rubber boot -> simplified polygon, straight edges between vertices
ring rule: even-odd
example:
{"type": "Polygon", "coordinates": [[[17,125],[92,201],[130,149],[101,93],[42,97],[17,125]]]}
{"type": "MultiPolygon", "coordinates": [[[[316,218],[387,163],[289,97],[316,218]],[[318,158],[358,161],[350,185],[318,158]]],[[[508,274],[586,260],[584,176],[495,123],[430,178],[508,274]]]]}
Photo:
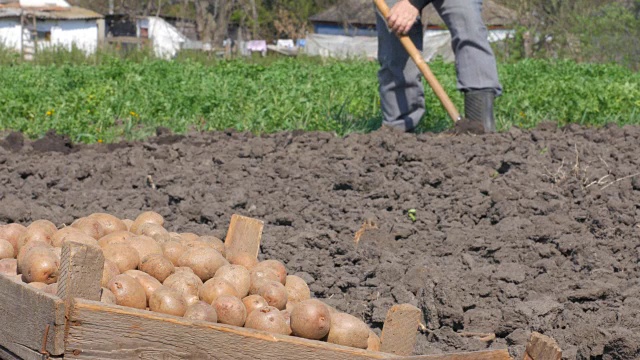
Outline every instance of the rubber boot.
{"type": "Polygon", "coordinates": [[[476,90],[472,91],[465,92],[465,115],[468,120],[473,121],[480,121],[485,129],[485,133],[492,133],[496,131],[493,108],[495,95],[493,90],[476,90]]]}

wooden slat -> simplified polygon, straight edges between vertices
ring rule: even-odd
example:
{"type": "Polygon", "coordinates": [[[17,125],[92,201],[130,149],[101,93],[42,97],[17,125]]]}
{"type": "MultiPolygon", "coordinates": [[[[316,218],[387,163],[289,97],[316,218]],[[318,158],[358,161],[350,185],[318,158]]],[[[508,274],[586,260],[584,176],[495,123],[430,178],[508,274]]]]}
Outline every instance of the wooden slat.
{"type": "MultiPolygon", "coordinates": [[[[39,353],[27,348],[22,347],[17,353],[15,353],[1,346],[0,347],[0,359],[5,360],[43,360],[43,354],[39,353]]],[[[48,356],[47,359],[62,359],[62,356],[48,356]]]]}
{"type": "Polygon", "coordinates": [[[352,348],[321,342],[279,335],[273,335],[258,331],[219,324],[197,322],[166,315],[84,300],[76,300],[72,310],[65,359],[115,359],[119,360],[132,359],[231,359],[235,360],[252,359],[295,359],[318,360],[384,359],[397,358],[393,355],[352,348]]]}
{"type": "Polygon", "coordinates": [[[560,360],[562,357],[562,352],[554,339],[536,332],[533,332],[527,345],[524,357],[524,360],[560,360]]]}
{"type": "Polygon", "coordinates": [[[416,341],[418,327],[420,323],[421,314],[421,310],[414,306],[409,304],[399,304],[391,307],[388,312],[385,320],[381,336],[381,346],[380,351],[387,353],[407,356],[413,354],[416,341]]]}
{"type": "Polygon", "coordinates": [[[467,352],[450,354],[432,355],[412,356],[403,358],[403,360],[514,360],[509,354],[507,350],[491,350],[489,351],[467,352]]]}
{"type": "Polygon", "coordinates": [[[100,247],[73,242],[67,242],[62,246],[60,273],[57,294],[60,298],[67,302],[75,298],[99,301],[101,297],[101,279],[103,271],[104,261],[103,253],[100,247]]]}
{"type": "Polygon", "coordinates": [[[41,350],[47,325],[50,325],[47,338],[46,350],[53,355],[61,355],[64,351],[64,341],[65,309],[63,301],[56,297],[37,290],[24,284],[15,282],[0,274],[0,346],[20,356],[30,351],[37,352],[41,350]]]}
{"type": "Polygon", "coordinates": [[[19,360],[23,358],[5,348],[1,346],[0,347],[0,359],[5,360],[19,360]]]}
{"type": "Polygon", "coordinates": [[[230,223],[228,231],[225,240],[225,245],[226,257],[230,259],[233,254],[246,253],[256,257],[258,256],[264,223],[259,220],[235,214],[233,214],[230,223]]]}

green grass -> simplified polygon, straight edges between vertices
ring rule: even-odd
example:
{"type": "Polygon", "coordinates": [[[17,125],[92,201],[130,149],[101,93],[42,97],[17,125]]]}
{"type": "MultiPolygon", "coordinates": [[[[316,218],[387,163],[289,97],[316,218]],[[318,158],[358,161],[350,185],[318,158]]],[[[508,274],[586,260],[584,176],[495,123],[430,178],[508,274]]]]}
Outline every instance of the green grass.
{"type": "MultiPolygon", "coordinates": [[[[124,59],[113,56],[89,59],[51,55],[45,62],[23,63],[5,54],[0,59],[0,130],[19,130],[31,137],[39,137],[51,129],[69,135],[76,142],[116,141],[120,139],[139,139],[151,135],[159,125],[180,133],[190,130],[206,131],[232,128],[260,133],[294,129],[332,131],[341,135],[356,131],[369,131],[378,127],[381,121],[375,62],[357,61],[342,62],[300,58],[221,61],[204,57],[198,58],[191,57],[169,62],[138,55],[134,58],[124,59]]],[[[531,61],[500,65],[499,70],[505,93],[496,101],[496,117],[501,130],[512,126],[531,127],[542,121],[555,121],[561,124],[572,122],[593,126],[614,122],[622,125],[640,123],[640,74],[614,65],[582,65],[571,62],[531,61]]],[[[451,124],[437,99],[427,87],[427,113],[421,126],[422,131],[441,131],[451,124]]],[[[455,89],[456,79],[454,65],[435,62],[430,66],[458,108],[463,109],[462,97],[455,89]]]]}

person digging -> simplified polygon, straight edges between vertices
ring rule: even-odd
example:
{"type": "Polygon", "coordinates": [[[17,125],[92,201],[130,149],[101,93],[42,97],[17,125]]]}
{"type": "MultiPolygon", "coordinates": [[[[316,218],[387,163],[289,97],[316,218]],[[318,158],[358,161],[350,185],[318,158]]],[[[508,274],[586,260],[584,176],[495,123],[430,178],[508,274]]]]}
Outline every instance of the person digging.
{"type": "Polygon", "coordinates": [[[423,8],[431,2],[451,33],[457,78],[457,87],[464,95],[464,110],[467,121],[481,123],[485,133],[496,132],[493,108],[494,99],[503,92],[498,77],[496,61],[488,40],[488,31],[481,16],[483,0],[387,0],[391,9],[386,20],[377,10],[378,58],[381,67],[378,72],[379,90],[383,115],[383,126],[406,132],[414,132],[425,112],[424,90],[420,75],[420,71],[400,42],[398,36],[406,34],[421,52],[424,37],[420,17],[423,8]]]}

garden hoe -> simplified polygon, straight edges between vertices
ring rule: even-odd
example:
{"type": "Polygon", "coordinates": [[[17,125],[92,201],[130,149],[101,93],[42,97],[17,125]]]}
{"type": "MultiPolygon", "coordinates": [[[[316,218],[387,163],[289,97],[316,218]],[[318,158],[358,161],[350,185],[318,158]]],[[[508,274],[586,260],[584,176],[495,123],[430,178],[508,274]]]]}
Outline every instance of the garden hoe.
{"type": "MultiPolygon", "coordinates": [[[[407,35],[398,35],[399,39],[403,46],[423,75],[454,123],[454,127],[453,132],[458,134],[463,133],[484,134],[485,131],[481,121],[474,121],[462,118],[455,106],[425,61],[421,53],[407,35]]],[[[384,0],[374,0],[376,6],[384,19],[388,18],[390,9],[384,0]]]]}

